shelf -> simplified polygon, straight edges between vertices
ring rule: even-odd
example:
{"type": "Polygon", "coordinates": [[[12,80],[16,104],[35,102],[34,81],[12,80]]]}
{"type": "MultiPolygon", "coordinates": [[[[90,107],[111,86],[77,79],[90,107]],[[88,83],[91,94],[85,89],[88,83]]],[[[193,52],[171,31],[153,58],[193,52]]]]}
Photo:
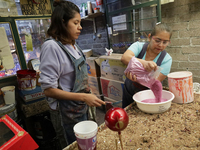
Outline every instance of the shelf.
{"type": "Polygon", "coordinates": [[[97,13],[93,13],[81,18],[81,20],[91,20],[92,22],[93,18],[95,18],[102,15],[103,14],[105,13],[99,12],[97,13]]]}

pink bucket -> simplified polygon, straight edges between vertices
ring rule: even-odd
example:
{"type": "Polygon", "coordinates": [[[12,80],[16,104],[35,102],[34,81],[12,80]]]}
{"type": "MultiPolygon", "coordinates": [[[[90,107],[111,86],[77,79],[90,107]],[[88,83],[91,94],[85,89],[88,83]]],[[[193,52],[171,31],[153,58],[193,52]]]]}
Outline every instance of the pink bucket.
{"type": "Polygon", "coordinates": [[[36,88],[36,71],[34,70],[18,70],[17,73],[18,89],[21,90],[32,90],[36,88]]]}
{"type": "Polygon", "coordinates": [[[189,103],[193,101],[194,99],[193,88],[193,84],[192,73],[188,71],[182,71],[178,72],[175,72],[168,74],[168,81],[169,91],[173,93],[175,96],[173,102],[178,103],[189,103]]]}

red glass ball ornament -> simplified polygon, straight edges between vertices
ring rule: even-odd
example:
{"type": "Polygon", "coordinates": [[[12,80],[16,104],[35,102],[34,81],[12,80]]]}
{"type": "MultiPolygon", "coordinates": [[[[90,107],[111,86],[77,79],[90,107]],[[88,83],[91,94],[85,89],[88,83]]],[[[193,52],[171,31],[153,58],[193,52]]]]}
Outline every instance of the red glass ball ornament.
{"type": "Polygon", "coordinates": [[[124,109],[117,107],[115,107],[110,109],[106,112],[105,117],[105,123],[108,128],[114,131],[121,131],[126,128],[129,122],[129,118],[126,111],[124,109]]]}

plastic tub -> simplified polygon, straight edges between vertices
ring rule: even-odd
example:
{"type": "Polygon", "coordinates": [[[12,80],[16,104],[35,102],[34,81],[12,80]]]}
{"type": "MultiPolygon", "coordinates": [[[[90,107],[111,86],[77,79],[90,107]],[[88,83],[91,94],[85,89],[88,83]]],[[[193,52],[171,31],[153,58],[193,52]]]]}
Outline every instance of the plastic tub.
{"type": "Polygon", "coordinates": [[[150,90],[146,90],[139,92],[133,95],[133,101],[134,99],[139,109],[143,111],[143,112],[155,114],[153,113],[162,113],[166,111],[171,107],[171,103],[174,98],[174,94],[172,92],[164,90],[162,90],[162,97],[163,99],[167,99],[167,101],[158,103],[147,103],[141,102],[142,100],[151,99],[155,98],[155,97],[152,91],[150,90]]]}
{"type": "Polygon", "coordinates": [[[36,88],[36,71],[34,70],[18,70],[17,73],[18,89],[21,90],[32,90],[36,88]]]}
{"type": "Polygon", "coordinates": [[[10,104],[8,105],[4,105],[4,106],[0,108],[0,118],[7,114],[9,117],[16,121],[17,119],[17,115],[18,117],[17,113],[16,104],[10,104]]]}

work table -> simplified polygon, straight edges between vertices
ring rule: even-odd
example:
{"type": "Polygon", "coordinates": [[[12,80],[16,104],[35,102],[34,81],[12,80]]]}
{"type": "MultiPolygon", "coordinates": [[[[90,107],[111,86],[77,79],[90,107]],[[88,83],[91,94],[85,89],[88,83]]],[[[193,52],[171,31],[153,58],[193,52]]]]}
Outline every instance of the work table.
{"type": "MultiPolygon", "coordinates": [[[[139,149],[147,150],[149,149],[158,150],[162,149],[166,150],[189,149],[200,149],[200,94],[194,94],[194,101],[190,103],[184,104],[178,104],[172,102],[170,109],[163,113],[159,114],[148,114],[143,112],[139,110],[135,102],[124,109],[128,112],[129,119],[129,123],[127,127],[122,131],[122,140],[124,150],[139,149]]],[[[120,150],[121,148],[119,140],[118,133],[113,131],[106,127],[105,123],[99,126],[97,138],[97,150],[111,150],[109,149],[115,150],[116,147],[120,150]]],[[[78,150],[77,145],[76,141],[63,150],[78,150]]]]}

